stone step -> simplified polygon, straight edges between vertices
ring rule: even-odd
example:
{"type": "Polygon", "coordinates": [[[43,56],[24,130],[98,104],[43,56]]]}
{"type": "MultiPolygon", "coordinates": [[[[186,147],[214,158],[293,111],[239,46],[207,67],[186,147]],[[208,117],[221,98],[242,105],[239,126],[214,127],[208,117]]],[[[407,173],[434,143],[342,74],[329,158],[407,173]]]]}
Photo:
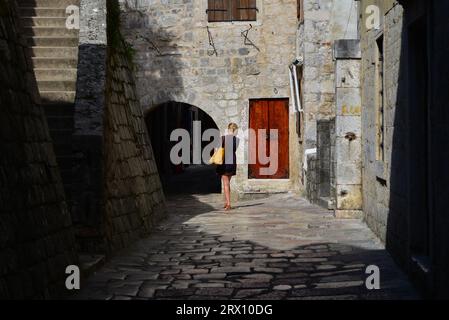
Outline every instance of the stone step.
{"type": "Polygon", "coordinates": [[[21,18],[22,24],[23,26],[42,27],[66,28],[66,20],[68,20],[64,17],[23,17],[21,18]]]}
{"type": "Polygon", "coordinates": [[[64,91],[62,92],[71,91],[75,91],[76,89],[76,81],[67,81],[58,79],[55,79],[47,81],[38,80],[37,83],[38,87],[40,91],[64,91]]]}
{"type": "Polygon", "coordinates": [[[65,8],[70,5],[75,5],[79,6],[80,2],[80,0],[17,0],[17,3],[20,8],[27,7],[35,7],[40,8],[38,7],[49,8],[65,8]]]}
{"type": "Polygon", "coordinates": [[[48,104],[54,103],[57,104],[67,102],[73,103],[75,100],[76,91],[41,91],[40,93],[42,102],[48,104]]]}
{"type": "Polygon", "coordinates": [[[39,81],[50,81],[55,79],[59,79],[63,81],[76,81],[77,77],[77,69],[73,68],[60,69],[58,68],[52,69],[54,68],[35,68],[34,70],[36,78],[39,81]]]}
{"type": "Polygon", "coordinates": [[[31,6],[33,7],[24,7],[20,8],[20,15],[23,17],[35,17],[33,16],[42,17],[67,17],[70,15],[66,13],[66,8],[38,8],[31,6]]]}
{"type": "Polygon", "coordinates": [[[50,131],[51,137],[54,145],[62,146],[62,145],[66,146],[70,146],[71,149],[72,147],[72,132],[63,132],[61,136],[61,132],[60,132],[56,130],[52,130],[54,131],[50,131]]]}
{"type": "Polygon", "coordinates": [[[77,59],[75,58],[58,58],[38,57],[33,57],[32,59],[33,61],[33,65],[35,69],[73,69],[77,68],[77,59]]]}
{"type": "Polygon", "coordinates": [[[71,143],[72,140],[71,139],[72,135],[69,135],[71,136],[63,140],[61,138],[59,142],[63,142],[62,143],[58,143],[54,142],[53,144],[55,149],[59,150],[58,151],[58,154],[63,155],[67,155],[71,156],[73,152],[73,147],[71,143]]]}
{"type": "Polygon", "coordinates": [[[48,118],[55,117],[72,117],[73,119],[74,109],[74,104],[72,103],[53,103],[49,104],[41,104],[44,109],[46,114],[48,118]]]}
{"type": "Polygon", "coordinates": [[[78,37],[79,35],[79,30],[73,29],[68,29],[64,27],[63,28],[45,27],[35,27],[30,26],[26,27],[23,27],[24,34],[28,36],[45,37],[78,37]]]}
{"type": "Polygon", "coordinates": [[[74,118],[72,117],[52,117],[51,115],[47,115],[47,120],[48,124],[52,131],[53,130],[67,130],[72,133],[72,129],[68,130],[68,128],[73,128],[74,124],[74,118]]]}
{"type": "MultiPolygon", "coordinates": [[[[57,152],[57,154],[62,160],[65,164],[69,164],[73,159],[73,154],[72,156],[73,151],[71,147],[72,147],[72,134],[66,134],[59,136],[65,137],[65,139],[59,139],[59,141],[64,143],[54,144],[55,149],[57,152]]],[[[55,130],[56,131],[51,131],[50,134],[53,135],[60,134],[59,132],[55,130]]]]}
{"type": "Polygon", "coordinates": [[[40,36],[42,37],[34,36],[28,36],[27,39],[28,46],[32,47],[36,46],[43,47],[78,47],[79,38],[75,36],[40,36]]]}
{"type": "Polygon", "coordinates": [[[59,163],[59,159],[57,159],[57,162],[60,169],[60,172],[62,180],[64,183],[65,181],[64,186],[69,185],[71,184],[69,183],[72,179],[72,172],[71,167],[72,167],[71,163],[70,166],[64,167],[59,163]]]}
{"type": "MultiPolygon", "coordinates": [[[[58,150],[55,150],[55,151],[57,155],[57,162],[61,172],[61,175],[64,171],[65,177],[66,177],[70,178],[72,170],[74,158],[70,155],[64,156],[65,155],[60,155],[58,154],[58,150]]],[[[66,178],[65,180],[63,176],[63,181],[64,181],[68,180],[66,178]]]]}
{"type": "Polygon", "coordinates": [[[321,197],[317,199],[317,203],[316,204],[321,207],[325,209],[332,210],[334,210],[335,209],[334,202],[330,197],[321,197]]]}
{"type": "Polygon", "coordinates": [[[58,58],[67,58],[76,59],[78,55],[78,48],[76,47],[32,47],[31,50],[31,56],[34,57],[58,58]]]}

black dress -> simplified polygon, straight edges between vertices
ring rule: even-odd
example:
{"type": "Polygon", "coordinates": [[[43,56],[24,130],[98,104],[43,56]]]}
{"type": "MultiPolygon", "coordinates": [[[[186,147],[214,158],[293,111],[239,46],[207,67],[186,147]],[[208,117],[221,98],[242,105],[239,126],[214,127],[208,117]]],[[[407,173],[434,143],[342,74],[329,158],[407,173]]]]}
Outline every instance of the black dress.
{"type": "Polygon", "coordinates": [[[235,136],[231,135],[222,136],[222,147],[225,148],[224,158],[224,162],[222,165],[218,165],[216,169],[217,174],[221,176],[235,176],[237,168],[236,151],[237,150],[239,141],[235,136]],[[232,155],[228,152],[232,150],[232,155]],[[232,137],[232,141],[230,140],[232,137]]]}

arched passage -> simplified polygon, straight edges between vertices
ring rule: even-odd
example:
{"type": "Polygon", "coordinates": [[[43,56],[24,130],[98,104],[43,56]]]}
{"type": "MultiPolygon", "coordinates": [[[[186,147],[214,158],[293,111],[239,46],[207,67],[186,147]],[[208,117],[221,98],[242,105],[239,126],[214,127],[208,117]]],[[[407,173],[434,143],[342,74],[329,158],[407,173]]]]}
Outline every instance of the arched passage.
{"type": "MultiPolygon", "coordinates": [[[[186,129],[193,137],[193,125],[195,120],[201,122],[201,135],[208,129],[218,129],[217,125],[212,117],[198,107],[185,103],[171,101],[159,105],[149,111],[146,115],[145,119],[151,141],[158,170],[165,194],[198,194],[221,193],[221,184],[220,179],[215,172],[215,167],[211,166],[206,163],[200,164],[188,164],[174,165],[170,159],[170,152],[172,148],[177,142],[170,141],[170,134],[176,129],[186,129]]],[[[203,142],[203,147],[209,142],[203,142]]]]}

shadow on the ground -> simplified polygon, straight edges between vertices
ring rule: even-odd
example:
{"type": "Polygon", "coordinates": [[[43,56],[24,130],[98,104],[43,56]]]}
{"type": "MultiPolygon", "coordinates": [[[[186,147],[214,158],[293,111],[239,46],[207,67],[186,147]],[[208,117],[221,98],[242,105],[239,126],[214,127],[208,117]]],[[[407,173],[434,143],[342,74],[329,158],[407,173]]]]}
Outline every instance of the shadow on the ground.
{"type": "MultiPolygon", "coordinates": [[[[349,239],[357,223],[352,221],[337,223],[334,229],[343,228],[348,234],[348,241],[335,241],[329,236],[330,241],[317,241],[312,238],[301,244],[282,249],[276,246],[275,236],[291,233],[291,226],[278,218],[270,221],[273,226],[281,226],[286,229],[271,229],[273,239],[265,241],[266,246],[255,240],[260,234],[235,233],[228,231],[240,226],[239,215],[244,214],[241,222],[245,225],[251,222],[252,216],[237,210],[225,219],[223,232],[215,232],[214,227],[220,226],[224,213],[220,207],[221,196],[213,197],[201,195],[178,195],[168,200],[170,216],[153,233],[149,238],[142,240],[113,258],[98,272],[90,278],[76,299],[110,299],[207,300],[243,299],[266,300],[296,299],[355,300],[380,299],[420,299],[416,292],[386,251],[373,244],[371,248],[366,242],[349,239]],[[378,266],[380,271],[380,290],[367,290],[367,266],[378,266]],[[198,218],[206,219],[200,224],[198,218]]],[[[299,220],[292,221],[291,225],[303,223],[299,220]]],[[[313,211],[308,218],[317,219],[313,211]]],[[[278,216],[284,213],[274,213],[278,216]]]]}
{"type": "Polygon", "coordinates": [[[161,176],[161,180],[165,194],[168,196],[183,194],[181,195],[196,194],[221,194],[221,183],[220,178],[216,173],[215,166],[205,165],[191,165],[193,166],[186,167],[183,172],[175,175],[165,176],[161,176]]]}
{"type": "MultiPolygon", "coordinates": [[[[149,248],[147,243],[137,245],[127,254],[111,260],[102,271],[91,277],[88,284],[76,299],[117,299],[198,300],[225,300],[229,299],[256,300],[305,300],[414,300],[420,298],[384,250],[362,250],[355,247],[331,243],[320,243],[302,246],[286,251],[280,251],[260,246],[249,241],[225,241],[210,248],[200,242],[193,244],[179,242],[179,235],[169,235],[165,229],[162,235],[153,240],[153,245],[149,248]],[[380,269],[380,290],[367,290],[366,283],[368,276],[365,272],[368,265],[377,265],[380,269]],[[146,258],[141,255],[142,249],[146,250],[146,258]]],[[[220,235],[203,235],[208,242],[219,241],[220,235]]]]}

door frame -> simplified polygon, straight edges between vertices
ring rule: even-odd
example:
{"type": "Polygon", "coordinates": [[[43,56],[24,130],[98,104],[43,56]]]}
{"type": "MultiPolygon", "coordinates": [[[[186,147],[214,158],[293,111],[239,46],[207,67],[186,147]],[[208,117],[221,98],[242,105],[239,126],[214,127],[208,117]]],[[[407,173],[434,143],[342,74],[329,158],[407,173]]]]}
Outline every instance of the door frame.
{"type": "MultiPolygon", "coordinates": [[[[250,163],[247,164],[247,176],[246,178],[250,181],[269,182],[273,182],[277,181],[282,182],[291,181],[291,159],[290,130],[290,102],[291,102],[289,97],[271,97],[269,98],[259,97],[257,98],[250,98],[248,101],[248,129],[251,129],[250,125],[251,119],[251,103],[258,101],[284,101],[287,106],[287,132],[288,150],[287,165],[288,173],[288,177],[284,178],[276,178],[272,179],[266,178],[254,178],[250,177],[250,163]]],[[[249,136],[248,138],[248,153],[250,147],[249,136]]]]}

